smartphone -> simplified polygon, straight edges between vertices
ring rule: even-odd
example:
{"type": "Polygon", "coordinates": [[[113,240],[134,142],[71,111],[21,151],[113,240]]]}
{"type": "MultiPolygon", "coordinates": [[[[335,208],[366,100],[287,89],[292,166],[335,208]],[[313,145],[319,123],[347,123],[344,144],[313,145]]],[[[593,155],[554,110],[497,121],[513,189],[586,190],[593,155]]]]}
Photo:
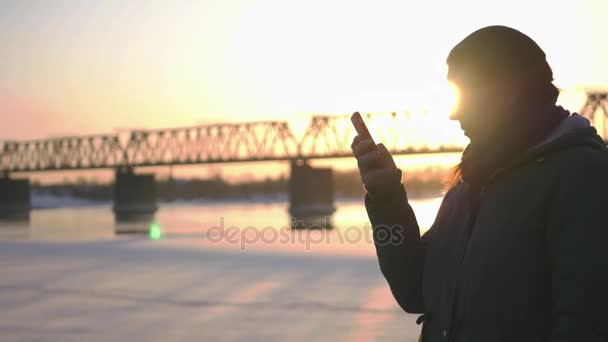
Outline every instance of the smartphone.
{"type": "Polygon", "coordinates": [[[369,139],[371,139],[375,146],[375,143],[360,113],[358,112],[354,112],[351,117],[351,121],[355,128],[358,134],[362,137],[369,139]]]}

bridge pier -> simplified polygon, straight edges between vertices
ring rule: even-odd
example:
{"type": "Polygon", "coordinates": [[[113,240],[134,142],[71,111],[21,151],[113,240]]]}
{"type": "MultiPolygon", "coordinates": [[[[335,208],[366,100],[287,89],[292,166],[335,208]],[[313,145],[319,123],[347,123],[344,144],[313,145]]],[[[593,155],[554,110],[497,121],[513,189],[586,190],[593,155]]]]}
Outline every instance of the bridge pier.
{"type": "MultiPolygon", "coordinates": [[[[126,169],[117,169],[116,173],[114,189],[114,204],[113,209],[117,223],[130,222],[151,222],[157,209],[155,180],[153,174],[135,174],[131,168],[126,169]]],[[[148,233],[148,225],[132,225],[128,226],[116,224],[116,233],[148,233]]]]}
{"type": "Polygon", "coordinates": [[[313,168],[306,163],[306,161],[299,160],[291,162],[291,172],[288,189],[290,222],[292,228],[333,228],[332,215],[335,211],[334,200],[333,173],[332,168],[313,168]]]}
{"type": "Polygon", "coordinates": [[[29,219],[30,209],[31,205],[30,198],[30,186],[29,179],[10,179],[7,174],[0,177],[0,219],[29,219]]]}

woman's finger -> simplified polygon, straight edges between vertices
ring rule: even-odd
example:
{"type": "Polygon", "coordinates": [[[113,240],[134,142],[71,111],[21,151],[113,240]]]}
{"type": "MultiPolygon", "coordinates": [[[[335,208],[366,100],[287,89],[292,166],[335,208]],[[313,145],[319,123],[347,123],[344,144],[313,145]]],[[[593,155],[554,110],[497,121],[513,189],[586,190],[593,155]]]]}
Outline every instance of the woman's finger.
{"type": "Polygon", "coordinates": [[[395,169],[396,165],[393,158],[391,154],[388,150],[384,145],[384,144],[381,143],[377,145],[377,148],[381,157],[381,165],[382,165],[387,168],[391,169],[395,169]]]}
{"type": "Polygon", "coordinates": [[[359,135],[355,135],[351,144],[351,151],[362,139],[363,138],[359,135]]]}
{"type": "Polygon", "coordinates": [[[375,149],[376,149],[376,146],[372,140],[367,138],[362,138],[362,140],[360,141],[352,148],[354,156],[357,158],[362,155],[366,153],[375,149]]]}
{"type": "Polygon", "coordinates": [[[375,167],[377,167],[380,165],[379,160],[381,159],[381,155],[379,154],[377,150],[374,150],[357,157],[357,162],[359,170],[364,172],[375,167]]]}

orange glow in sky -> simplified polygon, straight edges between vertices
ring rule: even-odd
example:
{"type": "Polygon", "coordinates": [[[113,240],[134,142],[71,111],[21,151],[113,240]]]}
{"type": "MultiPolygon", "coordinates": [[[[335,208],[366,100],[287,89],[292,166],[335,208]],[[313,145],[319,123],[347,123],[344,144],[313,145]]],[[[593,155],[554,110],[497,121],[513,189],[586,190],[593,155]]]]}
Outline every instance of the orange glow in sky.
{"type": "MultiPolygon", "coordinates": [[[[240,0],[171,1],[167,0],[114,0],[91,2],[72,0],[41,1],[14,0],[3,2],[0,18],[0,113],[0,139],[30,139],[54,136],[105,133],[134,128],[157,128],[195,125],[203,123],[287,119],[297,134],[304,132],[311,114],[405,111],[421,113],[418,127],[410,127],[430,141],[438,141],[446,135],[461,134],[457,124],[448,120],[448,113],[456,98],[446,79],[445,58],[452,47],[469,33],[484,26],[496,24],[511,26],[531,36],[544,49],[553,68],[557,86],[565,90],[559,102],[575,112],[583,104],[585,87],[608,87],[608,48],[602,43],[607,27],[608,2],[588,0],[558,2],[519,0],[500,2],[473,0],[454,1],[240,0]]],[[[263,164],[248,166],[221,167],[221,173],[231,179],[244,178],[243,174],[286,173],[286,165],[263,164]]],[[[176,167],[174,175],[208,175],[218,171],[216,167],[176,167]]],[[[353,160],[317,162],[341,166],[354,167],[353,160]]],[[[439,164],[454,164],[459,157],[453,156],[439,164]]],[[[103,171],[102,179],[111,178],[111,171],[103,171]]],[[[167,175],[169,169],[155,170],[167,175]]]]}
{"type": "Polygon", "coordinates": [[[0,70],[1,138],[27,139],[68,134],[103,133],[118,129],[180,126],[211,122],[269,119],[300,119],[310,113],[346,113],[354,110],[372,111],[429,109],[441,125],[450,96],[445,77],[445,58],[451,47],[474,29],[491,24],[502,24],[515,27],[532,36],[545,50],[554,69],[558,86],[569,89],[608,84],[608,49],[600,43],[608,29],[604,16],[608,9],[606,1],[516,1],[492,3],[485,1],[293,1],[289,0],[127,1],[117,0],[94,2],[59,0],[51,2],[16,0],[4,2],[0,18],[1,57],[0,70]]]}

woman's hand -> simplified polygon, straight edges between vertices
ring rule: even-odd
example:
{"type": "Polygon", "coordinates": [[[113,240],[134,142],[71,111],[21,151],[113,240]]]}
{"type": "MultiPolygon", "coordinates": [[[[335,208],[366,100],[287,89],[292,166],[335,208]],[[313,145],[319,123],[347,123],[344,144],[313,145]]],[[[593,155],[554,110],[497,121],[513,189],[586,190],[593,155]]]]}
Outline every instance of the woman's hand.
{"type": "Polygon", "coordinates": [[[392,156],[383,144],[379,144],[375,145],[371,139],[365,138],[358,135],[352,141],[351,148],[358,163],[359,172],[364,186],[369,195],[373,198],[378,198],[385,197],[399,190],[402,174],[401,170],[397,168],[392,156]]]}

